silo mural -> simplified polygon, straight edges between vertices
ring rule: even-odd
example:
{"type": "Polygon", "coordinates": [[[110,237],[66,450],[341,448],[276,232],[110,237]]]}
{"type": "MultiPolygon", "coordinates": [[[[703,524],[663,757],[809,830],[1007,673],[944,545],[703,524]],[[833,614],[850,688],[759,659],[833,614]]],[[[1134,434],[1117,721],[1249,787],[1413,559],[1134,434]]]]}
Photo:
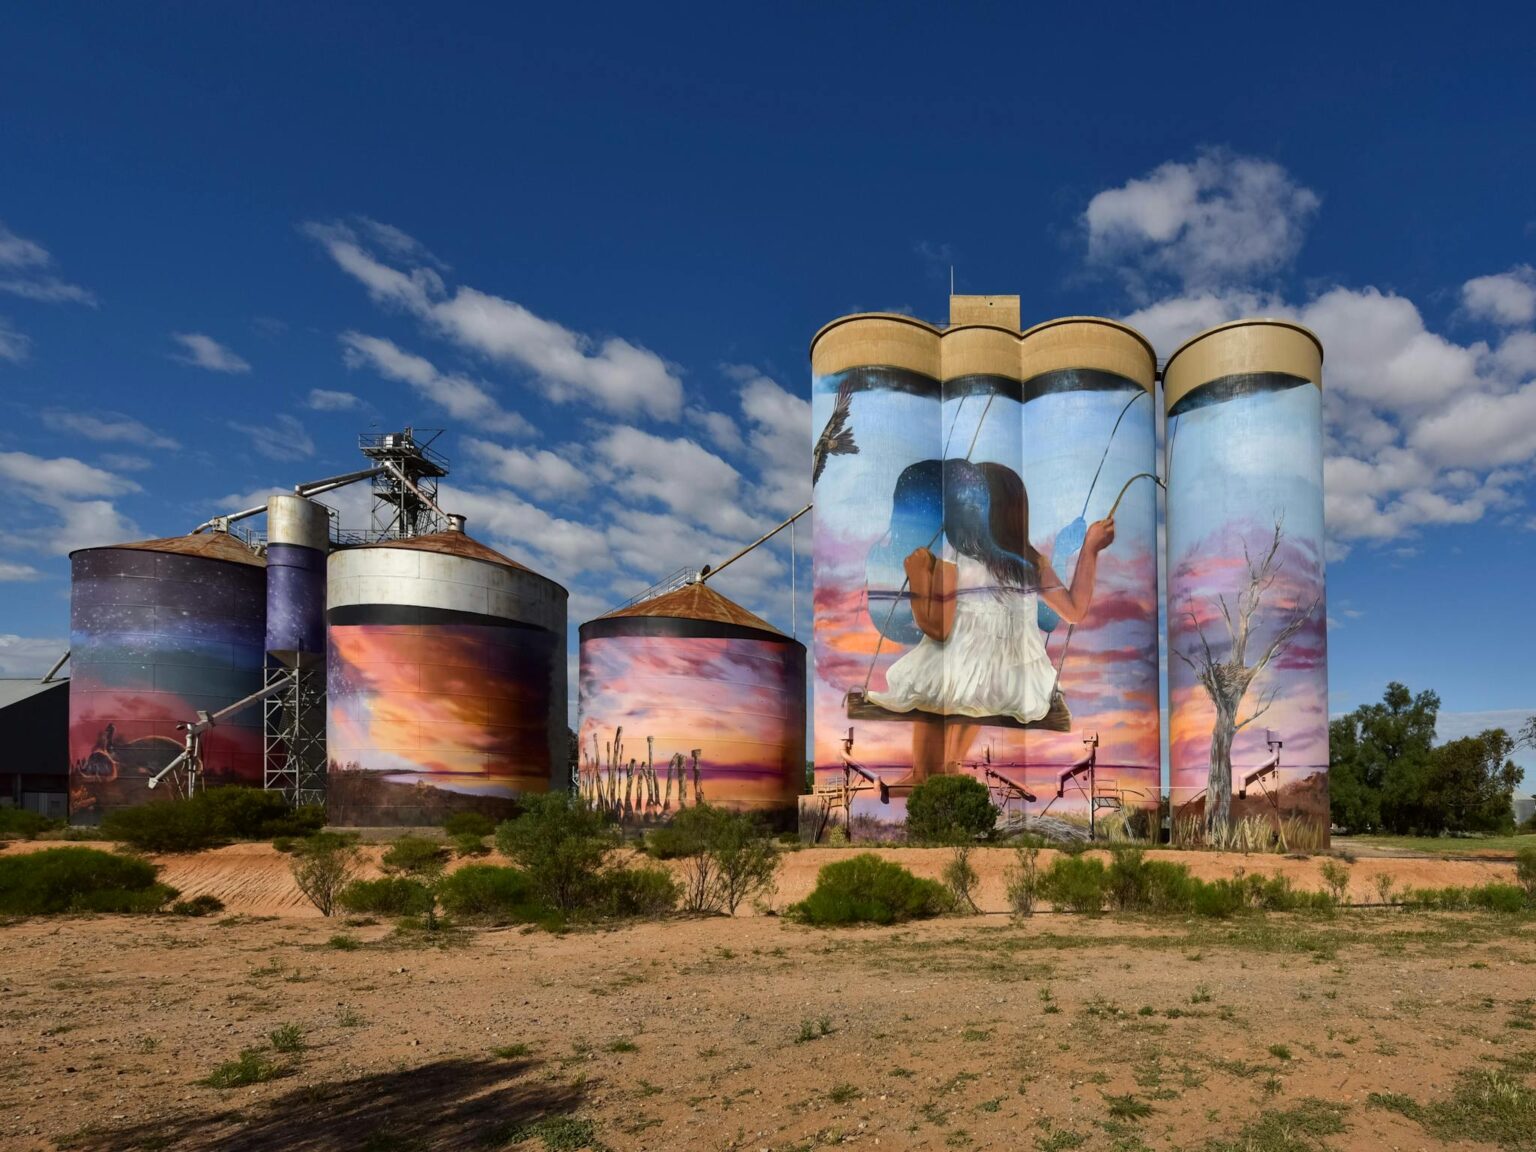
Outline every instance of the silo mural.
{"type": "MultiPolygon", "coordinates": [[[[195,720],[199,710],[214,712],[261,689],[265,626],[265,563],[242,543],[224,532],[211,533],[77,551],[71,555],[70,813],[72,823],[94,825],[110,810],[173,796],[170,786],[150,792],[146,782],[182,751],[185,739],[176,725],[195,720]]],[[[203,782],[208,786],[262,783],[262,712],[258,706],[226,720],[203,736],[203,782]]]]}
{"type": "Polygon", "coordinates": [[[498,819],[515,813],[517,795],[567,783],[565,589],[456,530],[341,550],[330,557],[327,608],[328,809],[332,822],[354,826],[435,824],[454,809],[475,808],[498,819]]]}
{"type": "Polygon", "coordinates": [[[969,773],[988,785],[1009,823],[1062,837],[1150,835],[1157,794],[1158,744],[1154,443],[1150,393],[1156,370],[1151,350],[1136,333],[1106,321],[1073,321],[1020,335],[1016,297],[954,298],[948,330],[884,317],[853,317],[823,329],[813,344],[813,426],[824,429],[816,447],[815,633],[816,809],[841,804],[856,833],[899,821],[910,789],[936,773],[969,773]]]}
{"type": "Polygon", "coordinates": [[[805,773],[805,648],[703,583],[696,582],[651,600],[626,607],[584,624],[580,631],[579,792],[625,825],[641,827],[665,822],[682,809],[702,803],[758,813],[774,827],[793,828],[805,773]]]}
{"type": "Polygon", "coordinates": [[[1165,370],[1168,502],[1167,521],[1171,800],[1175,839],[1306,849],[1327,846],[1329,824],[1321,409],[1321,347],[1314,335],[1289,322],[1257,320],[1226,325],[1197,336],[1174,353],[1165,370]]]}
{"type": "Polygon", "coordinates": [[[324,656],[326,561],[329,545],[329,515],[326,507],[297,495],[276,495],[269,498],[267,514],[267,650],[286,665],[305,655],[324,656]]]}

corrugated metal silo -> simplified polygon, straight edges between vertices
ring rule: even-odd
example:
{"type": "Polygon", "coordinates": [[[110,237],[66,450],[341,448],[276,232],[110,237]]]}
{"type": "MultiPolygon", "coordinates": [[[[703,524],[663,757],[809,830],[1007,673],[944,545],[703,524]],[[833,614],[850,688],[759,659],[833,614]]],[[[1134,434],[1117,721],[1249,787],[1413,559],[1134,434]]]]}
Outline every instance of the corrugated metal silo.
{"type": "Polygon", "coordinates": [[[265,787],[282,792],[296,803],[323,803],[326,760],[325,657],[325,619],[327,560],[330,543],[330,512],[325,506],[292,493],[270,496],[267,508],[267,629],[268,683],[279,677],[289,677],[287,687],[264,702],[266,750],[265,787]]]}
{"type": "Polygon", "coordinates": [[[1282,847],[1305,850],[1327,846],[1329,827],[1324,525],[1320,342],[1311,332],[1287,320],[1242,320],[1201,333],[1176,350],[1165,367],[1170,769],[1175,838],[1250,843],[1265,822],[1278,832],[1282,847]]]}
{"type": "Polygon", "coordinates": [[[776,827],[793,828],[805,770],[805,647],[699,581],[662,595],[615,611],[583,624],[580,630],[580,792],[627,825],[640,826],[664,822],[682,808],[702,803],[760,813],[776,827]]]}
{"type": "Polygon", "coordinates": [[[517,795],[567,786],[566,589],[456,530],[342,549],[329,558],[327,604],[328,753],[327,806],[332,823],[355,826],[427,825],[458,809],[479,809],[496,818],[513,813],[517,795]]]}
{"type": "MultiPolygon", "coordinates": [[[[181,752],[184,740],[176,724],[195,720],[198,710],[213,712],[261,689],[265,630],[265,563],[246,546],[225,532],[208,533],[72,552],[70,729],[71,821],[96,825],[106,811],[172,795],[169,788],[150,793],[146,781],[181,752]]],[[[261,709],[253,707],[210,730],[202,740],[204,781],[208,785],[262,783],[261,709]]]]}

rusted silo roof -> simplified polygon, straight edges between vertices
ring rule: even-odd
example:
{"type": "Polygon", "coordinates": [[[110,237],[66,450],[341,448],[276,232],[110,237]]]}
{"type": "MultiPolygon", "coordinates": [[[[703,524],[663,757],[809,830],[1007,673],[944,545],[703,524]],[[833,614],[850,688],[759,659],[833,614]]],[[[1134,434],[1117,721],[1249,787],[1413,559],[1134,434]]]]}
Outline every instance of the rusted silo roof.
{"type": "Polygon", "coordinates": [[[611,611],[598,619],[610,619],[626,617],[665,617],[718,622],[784,635],[779,629],[716,592],[703,582],[694,582],[662,595],[611,611]]]}
{"type": "Polygon", "coordinates": [[[361,548],[382,548],[426,551],[477,560],[539,575],[536,571],[492,549],[460,531],[444,531],[406,538],[383,540],[357,546],[361,548]]]}
{"type": "MultiPolygon", "coordinates": [[[[260,567],[266,567],[265,558],[257,554],[241,541],[227,532],[211,531],[176,537],[140,541],[104,546],[112,549],[141,550],[206,558],[260,567]]],[[[95,550],[78,548],[77,552],[95,550]]]]}

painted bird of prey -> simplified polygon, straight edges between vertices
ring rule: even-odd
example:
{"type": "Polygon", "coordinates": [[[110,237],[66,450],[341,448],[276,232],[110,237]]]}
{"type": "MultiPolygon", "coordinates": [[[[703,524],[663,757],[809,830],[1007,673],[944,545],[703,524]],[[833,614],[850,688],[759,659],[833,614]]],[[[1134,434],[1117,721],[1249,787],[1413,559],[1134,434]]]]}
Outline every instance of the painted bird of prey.
{"type": "Polygon", "coordinates": [[[813,488],[822,473],[830,455],[857,454],[859,450],[855,442],[852,430],[848,427],[852,394],[851,384],[845,381],[839,388],[834,409],[813,450],[813,488]]]}

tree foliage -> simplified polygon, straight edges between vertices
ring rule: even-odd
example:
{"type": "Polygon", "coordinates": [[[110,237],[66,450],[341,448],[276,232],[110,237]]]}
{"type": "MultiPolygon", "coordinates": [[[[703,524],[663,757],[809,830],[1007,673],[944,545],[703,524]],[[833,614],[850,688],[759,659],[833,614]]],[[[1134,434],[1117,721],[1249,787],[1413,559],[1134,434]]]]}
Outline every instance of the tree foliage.
{"type": "Polygon", "coordinates": [[[998,812],[985,785],[969,775],[936,775],[917,785],[908,798],[906,820],[907,837],[910,842],[948,844],[969,841],[990,835],[995,827],[998,812]]]}
{"type": "Polygon", "coordinates": [[[601,884],[599,871],[618,843],[618,831],[605,815],[567,792],[555,792],[527,798],[525,813],[499,827],[495,836],[498,849],[525,871],[541,903],[564,916],[597,903],[601,884]]]}
{"type": "Polygon", "coordinates": [[[1348,831],[1430,835],[1446,832],[1495,832],[1511,828],[1513,793],[1523,774],[1510,758],[1518,743],[1502,729],[1493,729],[1436,746],[1435,739],[1440,698],[1432,691],[1413,693],[1404,684],[1389,683],[1381,703],[1365,705],[1330,724],[1330,788],[1332,821],[1348,831]]]}

